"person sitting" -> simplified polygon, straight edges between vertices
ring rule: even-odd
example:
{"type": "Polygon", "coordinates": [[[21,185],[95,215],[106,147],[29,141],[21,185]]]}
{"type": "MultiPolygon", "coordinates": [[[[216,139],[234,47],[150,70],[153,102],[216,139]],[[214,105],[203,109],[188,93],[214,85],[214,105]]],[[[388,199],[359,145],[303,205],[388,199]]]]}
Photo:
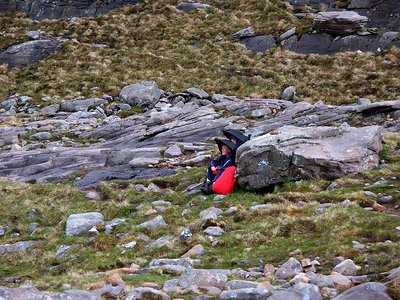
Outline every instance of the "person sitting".
{"type": "Polygon", "coordinates": [[[211,161],[209,164],[206,178],[201,189],[205,193],[212,193],[212,185],[222,174],[227,168],[235,165],[234,161],[234,157],[236,146],[230,140],[225,140],[215,139],[218,146],[220,152],[220,156],[216,159],[211,161]]]}

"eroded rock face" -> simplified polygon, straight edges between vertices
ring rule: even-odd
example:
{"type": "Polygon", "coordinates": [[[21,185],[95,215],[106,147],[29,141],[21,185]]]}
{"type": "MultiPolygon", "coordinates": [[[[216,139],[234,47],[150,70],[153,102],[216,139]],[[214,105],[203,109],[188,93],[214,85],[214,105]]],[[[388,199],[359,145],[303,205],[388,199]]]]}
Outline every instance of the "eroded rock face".
{"type": "Polygon", "coordinates": [[[248,189],[262,189],[287,179],[294,180],[305,178],[320,178],[333,179],[341,177],[347,174],[366,170],[378,166],[379,160],[378,154],[382,146],[382,127],[372,126],[361,128],[336,128],[328,127],[302,128],[291,126],[284,126],[277,131],[248,141],[237,150],[237,157],[239,180],[239,184],[248,189]],[[336,145],[341,145],[340,150],[336,145]]]}
{"type": "Polygon", "coordinates": [[[137,4],[140,0],[116,0],[110,1],[82,0],[72,0],[68,1],[58,0],[29,0],[25,1],[13,0],[0,0],[0,12],[14,10],[25,12],[29,14],[30,18],[35,20],[68,18],[75,17],[82,17],[103,14],[111,10],[130,4],[137,4]]]}
{"type": "Polygon", "coordinates": [[[46,58],[46,57],[59,51],[62,45],[62,41],[54,39],[47,39],[45,40],[39,40],[31,41],[16,45],[10,47],[0,54],[0,64],[8,64],[9,67],[14,68],[23,67],[30,64],[35,63],[46,58]]]}

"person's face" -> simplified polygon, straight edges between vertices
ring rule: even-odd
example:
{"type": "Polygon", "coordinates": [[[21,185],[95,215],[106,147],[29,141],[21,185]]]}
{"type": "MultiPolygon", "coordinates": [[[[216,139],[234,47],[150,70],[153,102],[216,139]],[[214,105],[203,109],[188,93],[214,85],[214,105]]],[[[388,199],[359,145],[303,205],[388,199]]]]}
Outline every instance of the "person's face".
{"type": "Polygon", "coordinates": [[[236,138],[232,136],[230,140],[231,140],[231,142],[235,144],[236,146],[237,142],[236,138]]]}
{"type": "Polygon", "coordinates": [[[223,145],[221,151],[222,155],[226,155],[230,153],[230,149],[225,145],[223,145]]]}

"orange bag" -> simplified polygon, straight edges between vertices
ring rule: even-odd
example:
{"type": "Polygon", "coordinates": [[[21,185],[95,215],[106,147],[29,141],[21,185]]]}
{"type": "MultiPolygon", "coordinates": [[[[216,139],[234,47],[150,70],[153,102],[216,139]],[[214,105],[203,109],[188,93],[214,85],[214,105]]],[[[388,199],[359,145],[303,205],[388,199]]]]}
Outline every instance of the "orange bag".
{"type": "Polygon", "coordinates": [[[216,181],[212,186],[213,193],[225,195],[232,193],[234,189],[234,187],[237,181],[236,180],[234,176],[237,168],[235,166],[231,166],[226,169],[216,181]]]}

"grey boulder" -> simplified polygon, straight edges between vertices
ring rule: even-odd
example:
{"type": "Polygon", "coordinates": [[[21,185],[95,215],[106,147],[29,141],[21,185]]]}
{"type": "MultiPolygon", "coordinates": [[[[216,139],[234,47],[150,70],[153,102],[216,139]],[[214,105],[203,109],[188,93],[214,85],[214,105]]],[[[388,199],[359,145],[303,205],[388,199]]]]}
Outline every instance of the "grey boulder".
{"type": "Polygon", "coordinates": [[[12,68],[17,68],[26,66],[40,61],[46,58],[46,57],[59,51],[61,47],[62,42],[58,40],[52,40],[49,39],[45,40],[38,40],[30,41],[20,44],[15,45],[10,47],[0,54],[0,64],[8,64],[12,68]]]}
{"type": "Polygon", "coordinates": [[[122,100],[126,103],[139,107],[143,107],[152,108],[157,102],[160,98],[162,94],[162,90],[159,89],[155,81],[145,81],[143,82],[137,83],[126,86],[122,89],[119,95],[122,100]]]}
{"type": "Polygon", "coordinates": [[[388,300],[392,299],[387,293],[387,288],[384,284],[380,283],[372,282],[368,282],[370,283],[365,283],[350,289],[334,299],[335,300],[351,300],[355,299],[370,300],[377,300],[375,299],[384,300],[388,300]]]}
{"type": "Polygon", "coordinates": [[[348,126],[334,127],[312,127],[304,128],[292,126],[284,126],[273,132],[253,139],[245,143],[237,150],[238,180],[239,184],[247,189],[262,189],[286,180],[294,180],[314,178],[336,179],[348,174],[368,170],[379,165],[379,152],[382,147],[382,128],[378,126],[371,126],[359,128],[352,128],[348,126]],[[336,145],[341,145],[340,149],[336,145]]]}
{"type": "Polygon", "coordinates": [[[331,11],[327,12],[320,12],[315,18],[313,24],[314,29],[324,31],[331,34],[338,35],[345,35],[357,32],[362,30],[368,21],[367,17],[359,15],[357,12],[351,11],[331,11]]]}
{"type": "Polygon", "coordinates": [[[90,213],[74,214],[69,216],[67,220],[66,227],[66,237],[72,236],[76,236],[88,233],[90,229],[97,225],[104,225],[104,219],[103,215],[97,212],[88,212],[90,213]]]}

